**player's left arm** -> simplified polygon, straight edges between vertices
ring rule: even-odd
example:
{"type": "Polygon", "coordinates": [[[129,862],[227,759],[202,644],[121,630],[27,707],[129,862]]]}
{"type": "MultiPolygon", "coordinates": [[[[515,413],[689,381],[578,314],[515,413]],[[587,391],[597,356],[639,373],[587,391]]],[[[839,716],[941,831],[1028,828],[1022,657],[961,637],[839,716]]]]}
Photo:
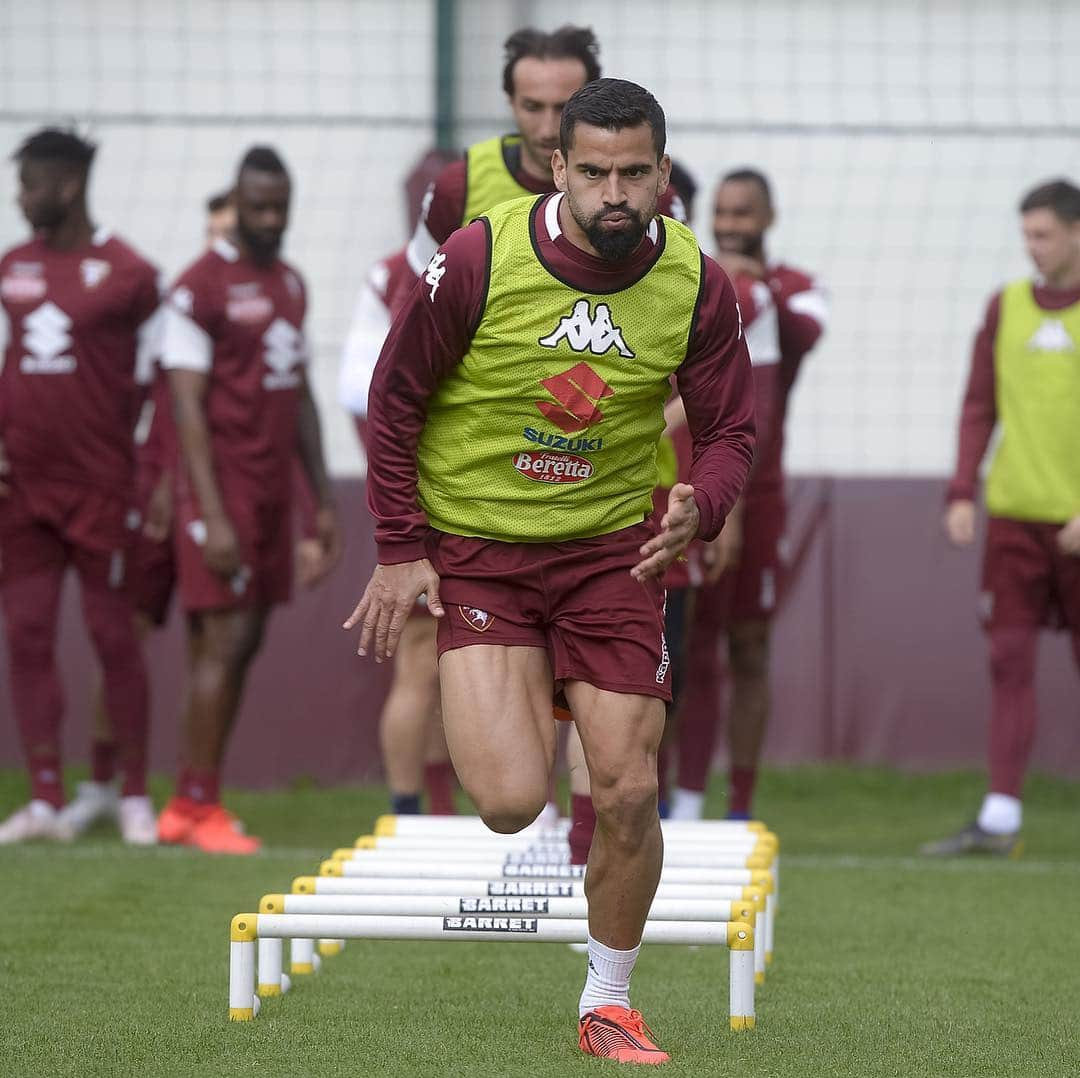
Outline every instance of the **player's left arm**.
{"type": "Polygon", "coordinates": [[[639,579],[660,575],[696,536],[710,541],[718,534],[744,486],[753,457],[754,435],[754,395],[753,378],[736,298],[731,283],[715,262],[706,258],[697,315],[693,323],[687,354],[676,376],[693,442],[690,484],[678,484],[670,491],[668,510],[661,522],[661,532],[641,548],[642,560],[631,572],[639,579]]]}

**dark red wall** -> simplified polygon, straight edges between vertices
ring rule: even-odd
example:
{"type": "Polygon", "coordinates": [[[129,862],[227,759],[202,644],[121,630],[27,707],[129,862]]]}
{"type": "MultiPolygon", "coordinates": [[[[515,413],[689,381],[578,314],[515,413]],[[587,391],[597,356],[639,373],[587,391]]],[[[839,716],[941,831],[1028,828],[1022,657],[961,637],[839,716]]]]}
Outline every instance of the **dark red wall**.
{"type": "MultiPolygon", "coordinates": [[[[979,555],[950,549],[940,533],[941,483],[931,480],[798,480],[792,488],[789,540],[797,566],[791,590],[775,626],[774,719],[766,747],[775,764],[832,759],[924,769],[982,764],[988,699],[984,642],[975,620],[979,555]]],[[[338,484],[347,528],[347,556],[330,581],[277,613],[253,673],[229,759],[227,780],[240,785],[280,785],[305,776],[332,783],[378,775],[376,723],[387,672],[355,656],[355,639],[339,627],[361,593],[374,557],[360,481],[338,484]]],[[[1041,720],[1035,755],[1035,767],[1057,774],[1080,776],[1080,686],[1065,638],[1044,636],[1039,669],[1041,720]]],[[[151,764],[155,770],[172,770],[177,755],[177,721],[183,697],[183,624],[175,611],[171,624],[147,644],[154,698],[151,764]]],[[[70,760],[86,759],[94,690],[93,661],[78,614],[74,580],[66,592],[59,650],[68,704],[65,745],[70,760]]],[[[8,695],[0,693],[0,766],[11,766],[20,760],[8,695]]]]}

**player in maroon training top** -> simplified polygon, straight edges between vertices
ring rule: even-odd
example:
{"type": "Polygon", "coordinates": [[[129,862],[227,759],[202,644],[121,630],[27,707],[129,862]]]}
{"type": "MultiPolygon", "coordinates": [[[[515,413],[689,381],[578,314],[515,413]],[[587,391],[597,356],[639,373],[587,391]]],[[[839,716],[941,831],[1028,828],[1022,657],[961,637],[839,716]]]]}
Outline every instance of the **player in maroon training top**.
{"type": "Polygon", "coordinates": [[[292,182],[278,154],[268,147],[254,147],[241,161],[235,189],[237,220],[233,240],[220,240],[180,276],[166,304],[162,362],[168,373],[183,457],[177,488],[176,538],[181,596],[189,623],[190,677],[182,768],[175,795],[159,818],[159,838],[217,852],[250,853],[260,846],[219,803],[220,772],[228,736],[237,714],[247,670],[260,645],[270,609],[291,596],[291,465],[297,446],[318,501],[315,524],[328,567],[337,559],[340,545],[337,520],[323,458],[318,418],[306,376],[305,287],[298,273],[278,256],[288,217],[292,182]]]}
{"type": "MultiPolygon", "coordinates": [[[[565,102],[576,90],[600,77],[599,45],[591,29],[567,25],[548,33],[530,27],[516,31],[505,41],[502,83],[515,123],[517,135],[502,139],[501,162],[496,166],[500,184],[490,183],[491,189],[503,190],[501,201],[520,196],[553,192],[552,153],[557,148],[560,119],[565,102]]],[[[418,224],[406,250],[410,267],[415,276],[422,275],[437,247],[465,223],[466,211],[475,216],[492,208],[473,197],[478,186],[490,178],[475,174],[483,160],[473,158],[474,174],[470,174],[469,155],[446,166],[426,194],[418,224]]],[[[676,187],[671,186],[659,198],[657,211],[683,221],[686,216],[676,187]]]]}
{"type": "Polygon", "coordinates": [[[59,601],[65,570],[72,565],[80,578],[85,621],[103,670],[106,700],[113,719],[124,780],[118,818],[125,842],[154,843],[153,810],[145,789],[148,687],[126,585],[127,561],[138,519],[134,511],[134,429],[144,380],[151,367],[159,292],[155,268],[120,240],[91,224],[86,203],[87,180],[96,147],[68,131],[45,129],[29,137],[18,150],[20,206],[35,235],[0,258],[0,339],[4,358],[0,397],[0,426],[5,472],[0,490],[0,588],[7,631],[13,703],[30,774],[32,801],[0,824],[0,844],[38,837],[70,838],[73,834],[58,812],[64,804],[60,752],[60,727],[63,704],[54,653],[59,601]]]}
{"type": "MultiPolygon", "coordinates": [[[[173,538],[173,488],[178,448],[167,377],[155,358],[151,386],[136,427],[136,505],[142,521],[129,557],[128,584],[135,608],[136,630],[143,641],[152,629],[165,625],[176,583],[176,562],[173,538]]],[[[76,796],[62,810],[62,823],[80,834],[100,819],[115,818],[119,805],[114,783],[116,747],[103,696],[98,697],[94,723],[90,779],[78,785],[76,796]]],[[[229,192],[212,196],[206,203],[206,236],[209,244],[232,230],[236,219],[229,192]]]]}
{"type": "Polygon", "coordinates": [[[721,673],[718,638],[727,633],[733,689],[729,734],[730,759],[729,814],[734,818],[748,818],[769,711],[769,629],[783,583],[781,543],[785,525],[783,459],[784,425],[788,400],[803,359],[820,339],[828,318],[827,297],[819,282],[802,270],[768,260],[764,239],[775,218],[771,186],[762,172],[741,168],[724,176],[716,192],[713,209],[717,259],[734,279],[749,281],[755,309],[763,307],[768,317],[758,316],[747,336],[753,362],[758,439],[755,460],[744,494],[716,544],[716,563],[728,569],[714,587],[700,594],[689,644],[686,683],[680,714],[678,786],[671,802],[671,818],[699,817],[717,728],[721,673]]]}

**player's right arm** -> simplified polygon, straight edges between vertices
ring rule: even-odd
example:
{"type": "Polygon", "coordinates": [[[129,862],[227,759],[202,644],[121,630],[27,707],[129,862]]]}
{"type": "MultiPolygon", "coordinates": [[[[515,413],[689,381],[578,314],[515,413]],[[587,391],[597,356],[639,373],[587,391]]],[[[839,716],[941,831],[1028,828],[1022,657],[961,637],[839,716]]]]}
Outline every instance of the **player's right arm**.
{"type": "Polygon", "coordinates": [[[979,467],[997,422],[994,365],[994,342],[999,320],[1000,298],[999,293],[990,300],[982,326],[975,337],[970,369],[959,421],[957,464],[947,492],[947,506],[944,518],[944,527],[949,540],[956,546],[968,546],[974,542],[976,513],[975,500],[979,467]]]}
{"type": "Polygon", "coordinates": [[[466,163],[464,159],[449,163],[430,186],[424,197],[420,216],[407,248],[407,258],[413,273],[418,276],[422,275],[437,250],[461,224],[465,212],[467,188],[466,163]]]}
{"type": "Polygon", "coordinates": [[[437,617],[444,613],[438,594],[438,577],[426,556],[427,520],[418,502],[417,444],[426,419],[428,401],[444,377],[464,358],[483,309],[489,255],[486,223],[477,222],[453,234],[433,257],[418,284],[395,317],[375,369],[367,401],[371,451],[368,462],[367,491],[369,508],[376,522],[378,564],[359,603],[343,626],[347,629],[362,625],[358,653],[365,656],[373,643],[376,662],[392,657],[401,631],[417,597],[426,592],[430,611],[437,617]]]}
{"type": "Polygon", "coordinates": [[[214,294],[202,279],[190,271],[180,279],[170,295],[165,309],[162,338],[162,365],[168,373],[178,437],[188,477],[198,500],[202,519],[206,529],[203,554],[207,567],[219,575],[231,578],[241,567],[242,557],[236,533],[227,515],[214,467],[205,403],[213,361],[213,329],[220,314],[214,294]]]}

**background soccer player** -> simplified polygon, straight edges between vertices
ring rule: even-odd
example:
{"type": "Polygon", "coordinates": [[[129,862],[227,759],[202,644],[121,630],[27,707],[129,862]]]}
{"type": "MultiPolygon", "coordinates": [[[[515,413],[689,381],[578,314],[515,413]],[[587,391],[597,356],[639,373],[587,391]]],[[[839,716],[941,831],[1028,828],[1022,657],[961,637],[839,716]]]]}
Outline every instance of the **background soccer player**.
{"type": "Polygon", "coordinates": [[[656,758],[671,681],[663,646],[663,571],[695,535],[714,536],[737,496],[753,454],[752,381],[733,290],[684,226],[654,216],[668,177],[663,111],[647,90],[621,80],[603,79],[575,93],[563,111],[555,173],[559,195],[508,202],[456,234],[439,250],[391,329],[373,380],[369,412],[373,433],[368,486],[381,562],[346,627],[362,623],[361,654],[373,647],[378,662],[390,656],[416,596],[425,592],[438,621],[444,726],[457,774],[490,828],[518,832],[544,809],[556,749],[550,702],[557,683],[564,688],[585,749],[598,821],[586,880],[590,927],[588,974],[579,1006],[579,1043],[584,1051],[622,1060],[665,1061],[629,1000],[629,980],[661,868],[662,844],[656,808],[656,758]],[[668,380],[676,371],[697,451],[692,485],[674,486],[659,536],[648,525],[668,380]]]}
{"type": "Polygon", "coordinates": [[[25,140],[14,155],[19,167],[19,205],[35,236],[0,259],[0,341],[4,355],[0,425],[5,460],[0,495],[0,592],[7,629],[13,702],[31,781],[31,802],[0,824],[0,844],[35,838],[70,838],[74,831],[57,816],[63,802],[59,729],[64,705],[54,655],[59,601],[66,568],[73,566],[81,582],[83,615],[104,674],[104,694],[113,723],[123,781],[118,812],[122,836],[127,843],[148,844],[156,839],[153,812],[145,787],[148,685],[127,588],[127,563],[132,544],[135,491],[134,429],[143,383],[151,372],[159,295],[156,270],[126,244],[90,223],[86,187],[96,147],[71,132],[45,128],[25,140]]]}
{"type": "MultiPolygon", "coordinates": [[[[154,355],[149,398],[145,402],[136,429],[136,505],[141,519],[132,548],[128,572],[129,588],[135,608],[136,630],[142,642],[153,629],[162,627],[167,619],[176,582],[176,563],[173,532],[174,484],[178,450],[167,378],[154,355]]],[[[77,835],[84,832],[98,820],[117,820],[120,800],[114,783],[116,747],[103,696],[99,693],[94,720],[90,780],[78,784],[75,796],[61,809],[60,826],[77,835]]],[[[215,194],[206,201],[206,237],[208,245],[232,232],[235,226],[235,214],[230,192],[215,194]]]]}
{"type": "MultiPolygon", "coordinates": [[[[440,714],[435,621],[420,604],[405,624],[394,661],[393,679],[379,719],[380,746],[390,791],[391,809],[396,814],[419,813],[422,784],[428,795],[428,811],[435,814],[453,814],[455,777],[448,759],[440,714]]],[[[339,400],[352,416],[366,457],[369,452],[367,413],[368,392],[378,357],[393,319],[417,281],[403,249],[377,263],[369,273],[357,300],[344,347],[339,382],[339,400]]]]}
{"type": "Polygon", "coordinates": [[[947,839],[922,847],[925,854],[944,855],[978,852],[1019,855],[1023,784],[1036,725],[1035,670],[1038,633],[1041,626],[1068,630],[1080,666],[1080,188],[1064,179],[1035,187],[1020,203],[1024,243],[1038,276],[1011,282],[992,298],[975,341],[968,383],[960,416],[958,457],[943,525],[950,540],[959,547],[971,546],[976,536],[975,495],[979,465],[996,428],[1000,437],[985,485],[989,518],[982,573],[983,618],[989,641],[992,699],[989,745],[989,787],[975,822],[947,839]]]}
{"type": "Polygon", "coordinates": [[[788,400],[803,359],[821,338],[828,316],[827,298],[819,282],[803,270],[781,263],[769,263],[765,236],[776,220],[771,187],[761,171],[741,168],[724,176],[716,191],[713,208],[713,228],[718,261],[732,277],[747,284],[757,313],[748,331],[754,375],[758,438],[754,464],[739,506],[729,518],[713,553],[726,573],[713,588],[699,595],[689,643],[686,691],[681,702],[679,725],[679,779],[671,803],[671,818],[699,817],[713,748],[722,688],[718,640],[726,631],[733,690],[728,734],[730,753],[729,816],[748,819],[769,715],[769,635],[782,585],[783,566],[780,545],[785,523],[783,459],[784,427],[788,400]]]}
{"type": "Polygon", "coordinates": [[[297,445],[317,499],[316,526],[328,570],[339,555],[338,525],[322,454],[319,422],[306,377],[307,347],[303,331],[307,297],[300,275],[278,256],[289,215],[292,182],[278,154],[268,147],[253,147],[241,162],[235,187],[236,227],[234,241],[220,240],[178,279],[167,306],[162,361],[169,374],[184,464],[178,485],[177,540],[181,596],[188,615],[190,667],[184,753],[175,795],[158,818],[161,841],[187,843],[212,852],[249,853],[258,848],[258,840],[246,835],[219,802],[220,774],[228,737],[239,709],[246,673],[260,645],[270,609],[289,598],[292,578],[291,463],[297,445]]]}

